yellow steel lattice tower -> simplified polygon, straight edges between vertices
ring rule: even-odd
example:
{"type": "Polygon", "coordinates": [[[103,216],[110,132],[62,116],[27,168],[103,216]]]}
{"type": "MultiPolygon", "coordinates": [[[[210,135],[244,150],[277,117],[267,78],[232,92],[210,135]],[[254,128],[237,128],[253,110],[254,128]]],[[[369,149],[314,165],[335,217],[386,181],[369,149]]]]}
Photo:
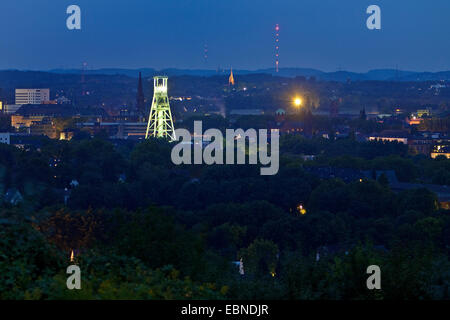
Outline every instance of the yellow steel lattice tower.
{"type": "Polygon", "coordinates": [[[148,122],[146,134],[146,139],[153,137],[167,138],[172,141],[175,140],[175,131],[172,118],[169,102],[167,85],[168,77],[162,76],[154,76],[154,93],[149,117],[148,122]]]}

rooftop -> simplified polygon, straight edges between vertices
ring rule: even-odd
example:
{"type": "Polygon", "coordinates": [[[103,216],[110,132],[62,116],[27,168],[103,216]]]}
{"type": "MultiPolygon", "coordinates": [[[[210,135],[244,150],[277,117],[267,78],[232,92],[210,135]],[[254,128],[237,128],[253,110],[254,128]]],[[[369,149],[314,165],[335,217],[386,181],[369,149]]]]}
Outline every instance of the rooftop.
{"type": "Polygon", "coordinates": [[[43,116],[60,117],[83,116],[107,116],[106,112],[102,109],[98,108],[78,108],[71,105],[65,104],[28,104],[21,107],[16,111],[16,115],[25,116],[43,116]]]}

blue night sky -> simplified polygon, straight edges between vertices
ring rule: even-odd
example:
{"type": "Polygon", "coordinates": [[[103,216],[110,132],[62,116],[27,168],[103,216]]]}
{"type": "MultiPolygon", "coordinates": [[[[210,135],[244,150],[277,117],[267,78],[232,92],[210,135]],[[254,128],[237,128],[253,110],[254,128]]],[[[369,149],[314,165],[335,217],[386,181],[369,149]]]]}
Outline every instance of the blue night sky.
{"type": "Polygon", "coordinates": [[[21,69],[44,70],[55,68],[80,68],[82,62],[87,61],[90,68],[118,67],[123,68],[138,68],[142,67],[165,68],[169,67],[215,69],[219,66],[240,69],[255,69],[274,67],[274,27],[277,22],[280,26],[280,67],[301,67],[316,68],[326,71],[335,71],[339,69],[361,72],[377,68],[396,68],[417,71],[435,71],[450,70],[450,0],[220,0],[0,0],[0,69],[21,69]],[[82,31],[69,31],[66,27],[66,8],[72,4],[80,5],[82,12],[82,31]],[[366,8],[372,4],[380,5],[382,12],[382,30],[369,31],[366,27],[366,8]],[[206,63],[203,58],[203,49],[206,42],[209,49],[209,57],[206,63]]]}

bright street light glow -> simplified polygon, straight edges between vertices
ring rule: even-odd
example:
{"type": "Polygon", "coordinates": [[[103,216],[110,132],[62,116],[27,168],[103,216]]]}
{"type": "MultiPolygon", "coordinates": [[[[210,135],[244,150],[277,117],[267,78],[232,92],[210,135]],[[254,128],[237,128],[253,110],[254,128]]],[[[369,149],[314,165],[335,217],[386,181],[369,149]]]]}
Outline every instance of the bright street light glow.
{"type": "Polygon", "coordinates": [[[295,106],[299,107],[300,105],[301,107],[302,102],[301,98],[298,98],[298,97],[294,99],[294,102],[295,106]]]}

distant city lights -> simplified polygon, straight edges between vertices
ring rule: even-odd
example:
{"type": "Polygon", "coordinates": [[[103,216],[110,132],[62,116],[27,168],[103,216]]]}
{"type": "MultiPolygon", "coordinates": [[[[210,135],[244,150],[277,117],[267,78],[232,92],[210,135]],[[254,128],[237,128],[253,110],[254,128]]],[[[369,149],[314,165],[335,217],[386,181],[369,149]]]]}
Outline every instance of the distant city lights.
{"type": "Polygon", "coordinates": [[[301,203],[300,205],[298,205],[296,209],[297,209],[298,213],[302,214],[300,215],[304,215],[306,214],[306,210],[301,203]]]}

